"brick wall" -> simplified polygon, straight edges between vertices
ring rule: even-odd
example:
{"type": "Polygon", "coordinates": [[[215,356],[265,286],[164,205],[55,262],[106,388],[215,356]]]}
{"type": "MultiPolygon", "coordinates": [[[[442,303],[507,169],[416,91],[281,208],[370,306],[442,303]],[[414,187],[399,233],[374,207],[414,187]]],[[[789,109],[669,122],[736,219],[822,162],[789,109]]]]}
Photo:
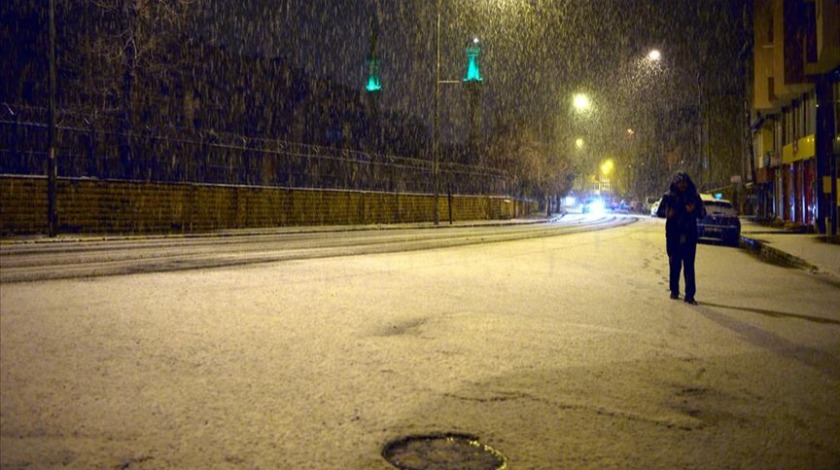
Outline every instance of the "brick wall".
{"type": "MultiPolygon", "coordinates": [[[[310,225],[382,224],[433,221],[433,195],[366,192],[183,184],[170,184],[59,178],[57,184],[56,208],[59,233],[150,233],[195,232],[223,229],[310,225]]],[[[0,234],[5,236],[41,233],[47,233],[47,180],[43,177],[22,177],[0,176],[0,234]]],[[[452,196],[452,220],[488,220],[508,218],[526,213],[526,204],[501,197],[477,196],[452,196]]],[[[449,199],[445,196],[440,197],[440,219],[445,222],[449,217],[449,199]]]]}

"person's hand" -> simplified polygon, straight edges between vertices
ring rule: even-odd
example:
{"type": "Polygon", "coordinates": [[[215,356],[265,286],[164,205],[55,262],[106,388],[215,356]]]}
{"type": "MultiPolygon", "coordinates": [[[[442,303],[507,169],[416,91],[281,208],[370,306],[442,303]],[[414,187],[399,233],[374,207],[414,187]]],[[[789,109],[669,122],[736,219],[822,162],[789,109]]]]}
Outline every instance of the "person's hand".
{"type": "Polygon", "coordinates": [[[686,207],[687,212],[692,213],[695,208],[695,204],[693,203],[688,203],[687,202],[686,207]]]}

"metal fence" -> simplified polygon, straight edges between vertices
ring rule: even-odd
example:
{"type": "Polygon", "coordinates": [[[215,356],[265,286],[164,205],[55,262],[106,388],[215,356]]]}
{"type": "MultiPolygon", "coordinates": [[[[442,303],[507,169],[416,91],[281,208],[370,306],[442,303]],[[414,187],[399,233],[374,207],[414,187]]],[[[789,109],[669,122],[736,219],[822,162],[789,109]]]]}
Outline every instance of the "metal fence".
{"type": "MultiPolygon", "coordinates": [[[[433,163],[428,160],[362,152],[348,149],[309,145],[269,139],[208,132],[189,134],[167,129],[167,134],[151,129],[121,133],[105,129],[117,129],[116,120],[61,113],[57,124],[57,164],[59,177],[67,177],[164,182],[269,186],[296,188],[342,189],[393,192],[434,193],[435,177],[433,163]]],[[[31,175],[46,175],[48,148],[48,115],[44,108],[13,108],[6,104],[0,113],[0,174],[31,175]]],[[[443,156],[438,177],[441,191],[457,194],[508,195],[511,191],[509,177],[503,171],[450,162],[443,156]]]]}

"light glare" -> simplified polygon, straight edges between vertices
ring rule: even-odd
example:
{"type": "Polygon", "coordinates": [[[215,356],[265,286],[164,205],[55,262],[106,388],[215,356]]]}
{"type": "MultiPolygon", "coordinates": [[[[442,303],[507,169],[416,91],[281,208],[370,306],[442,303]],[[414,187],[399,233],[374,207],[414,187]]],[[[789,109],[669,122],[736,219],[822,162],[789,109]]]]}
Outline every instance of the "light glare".
{"type": "Polygon", "coordinates": [[[584,94],[576,94],[573,99],[573,105],[575,109],[583,111],[584,110],[588,110],[591,106],[590,100],[588,96],[584,94]]]}

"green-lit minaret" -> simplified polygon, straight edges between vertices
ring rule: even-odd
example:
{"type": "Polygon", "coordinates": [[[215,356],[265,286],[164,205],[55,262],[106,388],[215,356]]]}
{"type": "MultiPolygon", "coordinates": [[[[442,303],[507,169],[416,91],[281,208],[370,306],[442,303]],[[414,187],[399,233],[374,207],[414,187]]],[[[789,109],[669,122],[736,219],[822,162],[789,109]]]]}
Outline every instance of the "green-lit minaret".
{"type": "Polygon", "coordinates": [[[469,125],[468,150],[471,159],[480,165],[484,164],[483,153],[480,148],[481,141],[482,115],[480,104],[481,92],[483,78],[481,74],[479,59],[481,52],[481,43],[477,37],[468,41],[465,48],[467,60],[466,72],[463,81],[465,86],[467,97],[467,114],[469,125]]]}
{"type": "Polygon", "coordinates": [[[468,59],[466,74],[463,81],[468,83],[473,82],[479,82],[483,81],[480,70],[479,62],[479,58],[481,51],[480,42],[478,38],[474,38],[467,43],[466,49],[467,61],[468,59]]]}
{"type": "Polygon", "coordinates": [[[365,85],[365,90],[369,93],[377,93],[381,91],[380,68],[380,63],[377,52],[378,38],[378,19],[375,13],[371,18],[371,28],[370,49],[366,61],[368,72],[368,76],[365,85]]]}
{"type": "Polygon", "coordinates": [[[365,92],[368,118],[367,135],[367,146],[369,151],[376,152],[382,151],[381,146],[383,141],[381,137],[382,129],[379,112],[379,96],[382,91],[380,76],[380,62],[377,49],[378,45],[379,24],[378,16],[375,12],[371,19],[371,30],[369,54],[366,59],[367,72],[368,72],[364,88],[365,92]]]}
{"type": "Polygon", "coordinates": [[[380,66],[378,58],[369,57],[366,62],[367,62],[369,72],[367,82],[366,80],[365,90],[369,93],[376,93],[381,91],[381,82],[379,72],[379,68],[380,66]]]}

